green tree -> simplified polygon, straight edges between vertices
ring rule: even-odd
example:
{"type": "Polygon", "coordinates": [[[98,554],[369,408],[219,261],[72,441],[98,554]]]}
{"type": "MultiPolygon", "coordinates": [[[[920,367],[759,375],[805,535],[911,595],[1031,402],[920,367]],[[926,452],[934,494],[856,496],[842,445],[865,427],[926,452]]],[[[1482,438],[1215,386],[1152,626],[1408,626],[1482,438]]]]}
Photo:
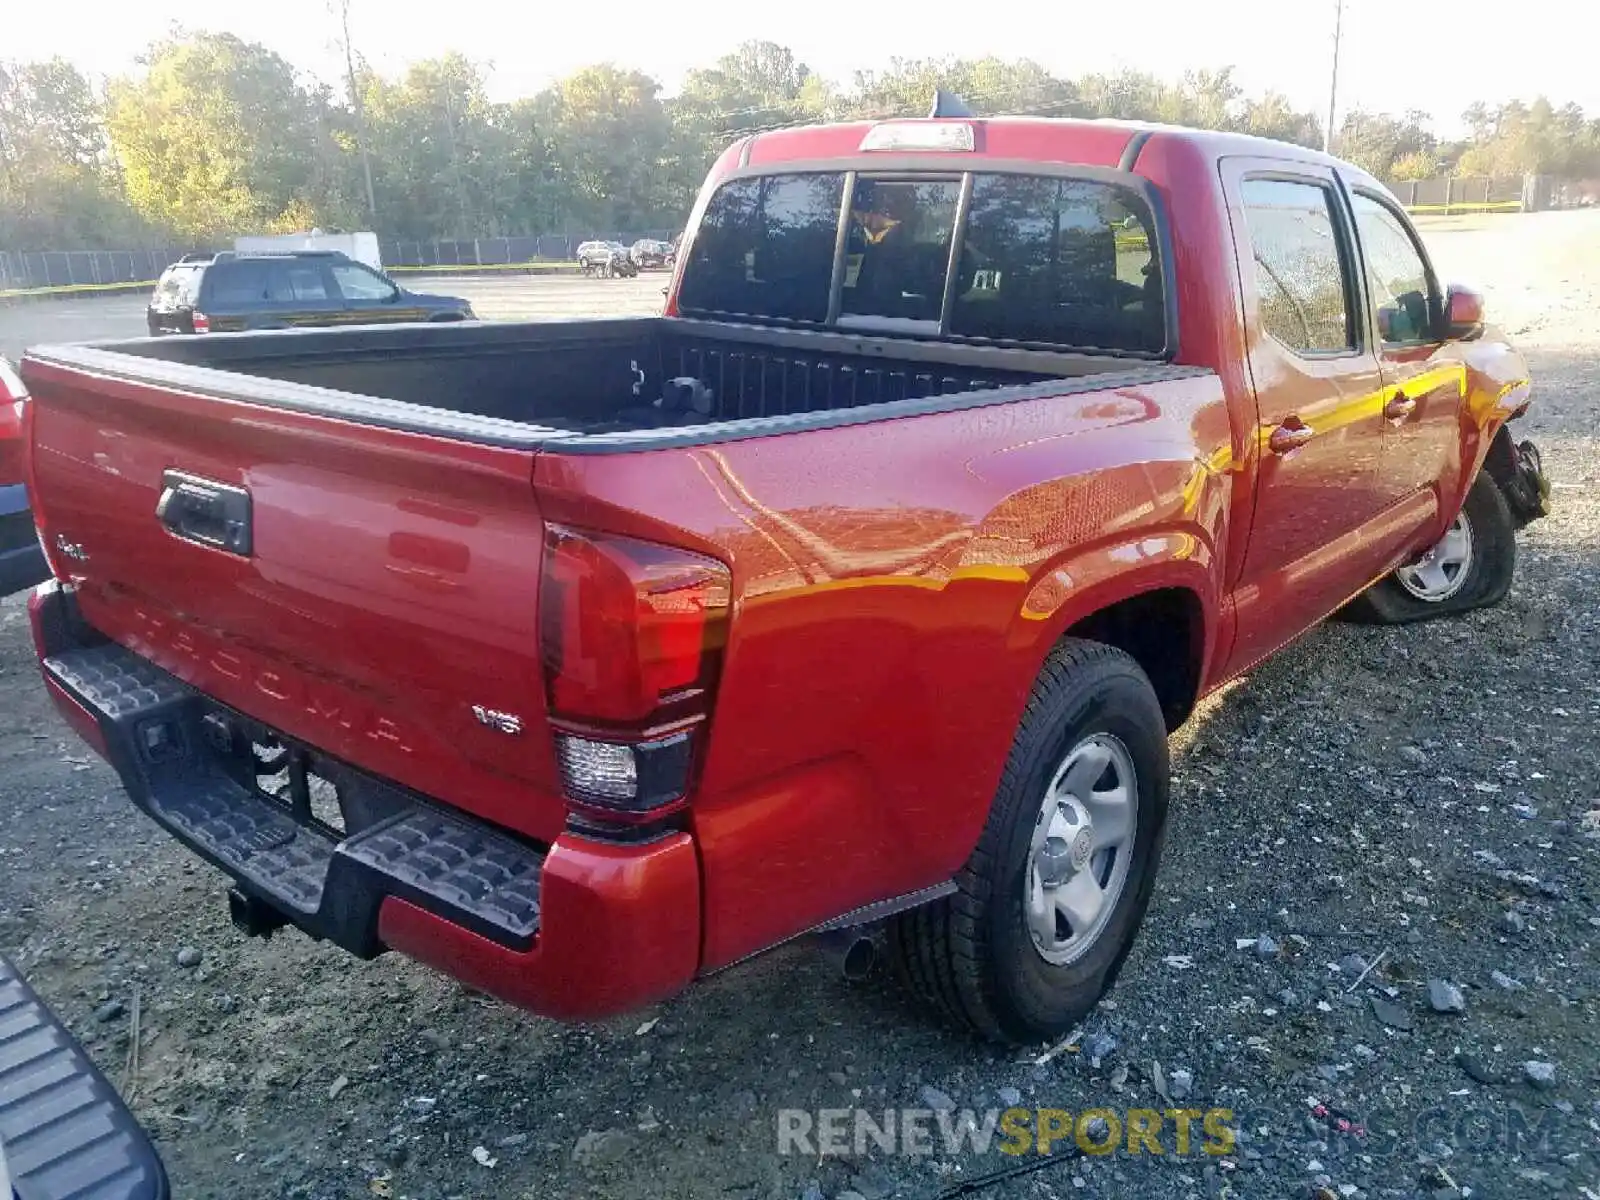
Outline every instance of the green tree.
{"type": "Polygon", "coordinates": [[[1398,118],[1387,114],[1374,114],[1356,109],[1347,113],[1334,141],[1333,150],[1339,156],[1361,167],[1380,179],[1392,178],[1395,162],[1418,154],[1433,155],[1437,149],[1437,140],[1427,128],[1428,115],[1413,110],[1398,118]]]}
{"type": "Polygon", "coordinates": [[[588,67],[557,83],[544,97],[552,122],[551,148],[569,192],[573,218],[587,222],[592,232],[653,228],[678,219],[659,174],[659,165],[671,149],[672,125],[655,80],[642,73],[602,64],[588,67]]]}
{"type": "Polygon", "coordinates": [[[149,241],[157,232],[138,217],[126,202],[107,151],[101,105],[87,78],[59,57],[42,63],[0,64],[0,245],[21,250],[62,245],[102,246],[149,241]]]}
{"type": "MultiPolygon", "coordinates": [[[[350,0],[327,0],[344,54],[339,89],[302,78],[278,55],[227,34],[177,34],[151,48],[139,73],[112,82],[103,100],[83,75],[64,61],[0,65],[0,244],[16,247],[128,246],[169,234],[208,240],[251,231],[376,223],[383,236],[416,239],[552,232],[619,233],[669,227],[682,221],[710,163],[733,140],[752,132],[820,120],[921,115],[939,88],[961,95],[979,115],[1099,116],[1233,130],[1310,146],[1321,144],[1319,119],[1275,93],[1246,97],[1229,68],[1194,71],[1172,80],[1133,70],[1064,79],[1032,61],[983,58],[895,59],[836,90],[781,44],[752,40],[687,75],[678,95],[664,99],[656,79],[612,64],[587,67],[538,94],[503,104],[489,100],[484,69],[455,53],[417,62],[392,78],[370,70],[350,44],[350,0]]],[[[1334,149],[1384,179],[1405,180],[1439,173],[1503,175],[1534,171],[1575,178],[1600,176],[1600,122],[1580,108],[1540,99],[1473,105],[1463,114],[1467,137],[1441,145],[1423,113],[1346,113],[1334,149]]]]}
{"type": "Polygon", "coordinates": [[[1242,130],[1253,135],[1275,139],[1313,148],[1320,148],[1322,141],[1322,127],[1317,117],[1309,112],[1295,111],[1286,97],[1277,92],[1269,92],[1259,98],[1245,101],[1241,123],[1242,130]]]}
{"type": "Polygon", "coordinates": [[[1530,172],[1582,177],[1600,170],[1600,125],[1589,119],[1579,106],[1569,103],[1558,108],[1542,95],[1529,104],[1513,101],[1492,109],[1480,104],[1470,107],[1464,115],[1469,131],[1468,143],[1457,147],[1456,175],[1512,175],[1530,172]]]}
{"type": "Polygon", "coordinates": [[[1388,175],[1389,181],[1410,181],[1431,178],[1441,173],[1441,164],[1436,154],[1424,151],[1411,151],[1396,158],[1391,165],[1388,175]]]}
{"type": "Polygon", "coordinates": [[[747,41],[709,67],[690,70],[672,106],[674,120],[696,126],[710,136],[724,136],[745,128],[797,123],[821,116],[829,98],[825,84],[787,48],[768,41],[747,41]]]}
{"type": "Polygon", "coordinates": [[[787,48],[768,41],[747,41],[708,67],[689,70],[679,95],[665,105],[671,124],[658,177],[660,203],[679,212],[686,210],[709,165],[725,145],[748,132],[824,119],[833,100],[827,84],[787,48]]]}
{"type": "Polygon", "coordinates": [[[851,113],[864,116],[921,116],[929,111],[937,88],[960,95],[980,117],[1022,113],[1069,117],[1079,112],[1078,89],[1031,60],[1004,60],[990,56],[979,59],[942,59],[908,60],[891,57],[888,68],[880,72],[858,72],[845,107],[851,113]]]}
{"type": "Polygon", "coordinates": [[[504,111],[488,101],[482,69],[458,53],[413,63],[399,79],[387,80],[368,71],[363,82],[364,111],[371,141],[376,201],[384,231],[407,238],[495,236],[506,231],[517,167],[504,111]]]}
{"type": "Polygon", "coordinates": [[[325,144],[333,135],[326,88],[303,88],[289,63],[264,47],[227,34],[198,33],[158,42],[144,60],[144,75],[112,81],[108,95],[108,130],[132,206],[152,220],[165,222],[189,237],[209,239],[296,223],[312,211],[324,220],[339,221],[347,208],[326,168],[338,151],[325,144]]]}

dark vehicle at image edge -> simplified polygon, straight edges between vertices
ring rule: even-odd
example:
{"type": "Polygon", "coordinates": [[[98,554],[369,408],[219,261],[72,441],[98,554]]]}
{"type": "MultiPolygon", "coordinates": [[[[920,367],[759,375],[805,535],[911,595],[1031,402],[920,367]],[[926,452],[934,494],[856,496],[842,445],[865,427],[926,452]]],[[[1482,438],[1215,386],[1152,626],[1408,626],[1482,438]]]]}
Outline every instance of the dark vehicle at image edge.
{"type": "Polygon", "coordinates": [[[25,439],[22,426],[25,388],[6,359],[0,358],[0,597],[35,585],[48,577],[49,570],[36,534],[24,477],[25,439]]]}
{"type": "Polygon", "coordinates": [[[410,292],[370,267],[337,251],[298,251],[275,253],[222,252],[205,256],[188,256],[167,268],[159,280],[146,312],[150,336],[337,325],[468,320],[476,318],[469,302],[457,297],[410,292]]]}
{"type": "Polygon", "coordinates": [[[675,262],[675,251],[673,246],[665,241],[654,239],[639,239],[630,247],[629,252],[634,262],[642,268],[659,268],[670,267],[675,262]]]}
{"type": "Polygon", "coordinates": [[[11,964],[0,956],[0,1200],[167,1200],[170,1190],[164,1167],[150,1140],[104,1075],[96,1068],[60,1020],[42,1002],[11,964]]]}

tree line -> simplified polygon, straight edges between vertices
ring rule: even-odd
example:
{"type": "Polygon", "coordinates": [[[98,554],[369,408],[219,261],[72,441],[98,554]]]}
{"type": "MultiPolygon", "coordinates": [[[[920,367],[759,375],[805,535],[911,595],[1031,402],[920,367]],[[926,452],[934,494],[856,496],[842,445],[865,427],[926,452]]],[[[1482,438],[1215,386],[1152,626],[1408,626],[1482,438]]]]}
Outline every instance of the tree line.
{"type": "MultiPolygon", "coordinates": [[[[923,114],[938,87],[961,94],[979,113],[1131,118],[1234,130],[1320,147],[1321,122],[1277,93],[1246,97],[1228,69],[1193,72],[1171,81],[1133,70],[1065,79],[1033,62],[995,59],[891,60],[836,87],[776,43],[749,41],[710,65],[689,72],[677,96],[643,72],[605,63],[584,68],[535,95],[501,103],[489,99],[484,69],[456,52],[413,63],[397,78],[374,72],[345,40],[348,73],[337,88],[310,77],[266,47],[226,33],[176,34],[151,46],[134,72],[98,85],[66,60],[0,64],[0,247],[16,249],[120,248],[170,242],[212,243],[245,232],[372,228],[387,238],[424,239],[676,228],[711,161],[724,146],[746,133],[817,120],[923,114]]],[[[1529,104],[1475,105],[1464,114],[1468,134],[1457,142],[1436,138],[1424,113],[1347,112],[1334,138],[1334,151],[1386,179],[1537,172],[1584,178],[1600,176],[1600,119],[1541,98],[1529,104]]]]}

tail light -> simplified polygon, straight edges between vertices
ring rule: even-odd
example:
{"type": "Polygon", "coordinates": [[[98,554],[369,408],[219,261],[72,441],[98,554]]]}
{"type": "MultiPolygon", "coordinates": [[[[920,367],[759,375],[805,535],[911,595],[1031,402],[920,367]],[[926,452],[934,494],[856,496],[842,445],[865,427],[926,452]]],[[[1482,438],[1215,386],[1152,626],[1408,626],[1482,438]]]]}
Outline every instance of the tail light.
{"type": "Polygon", "coordinates": [[[548,531],[540,593],[541,645],[549,707],[565,791],[572,804],[623,819],[653,819],[686,801],[727,638],[731,577],[723,563],[683,550],[631,538],[551,526],[548,531]]]}
{"type": "Polygon", "coordinates": [[[211,324],[209,316],[199,311],[192,312],[192,324],[193,332],[197,334],[209,333],[211,330],[211,324]]]}
{"type": "Polygon", "coordinates": [[[6,360],[0,358],[0,487],[11,486],[25,481],[25,443],[23,414],[28,395],[18,375],[6,360]]]}

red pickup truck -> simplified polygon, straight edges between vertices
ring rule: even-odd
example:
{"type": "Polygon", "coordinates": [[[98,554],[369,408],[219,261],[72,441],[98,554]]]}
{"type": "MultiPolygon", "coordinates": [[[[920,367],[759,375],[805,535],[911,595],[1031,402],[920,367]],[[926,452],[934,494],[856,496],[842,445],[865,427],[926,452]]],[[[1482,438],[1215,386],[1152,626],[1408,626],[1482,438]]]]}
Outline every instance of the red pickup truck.
{"type": "Polygon", "coordinates": [[[73,727],[115,766],[135,804],[231,877],[234,918],[252,932],[288,923],[364,957],[394,948],[535,1012],[580,1019],[636,1008],[797,934],[882,922],[901,975],[956,1020],[999,1040],[1058,1035],[1095,1002],[1122,963],[1152,891],[1168,800],[1167,737],[1202,696],[1352,602],[1371,620],[1404,621],[1495,603],[1511,583],[1515,531],[1547,503],[1537,455],[1505,428],[1528,405],[1528,371],[1465,288],[1442,288],[1407,217],[1377,180],[1320,153],[1240,136],[1067,120],[929,118],[767,132],[729,148],[700,194],[660,318],[291,331],[39,348],[25,358],[31,496],[55,576],[31,601],[45,684],[73,727]]]}

